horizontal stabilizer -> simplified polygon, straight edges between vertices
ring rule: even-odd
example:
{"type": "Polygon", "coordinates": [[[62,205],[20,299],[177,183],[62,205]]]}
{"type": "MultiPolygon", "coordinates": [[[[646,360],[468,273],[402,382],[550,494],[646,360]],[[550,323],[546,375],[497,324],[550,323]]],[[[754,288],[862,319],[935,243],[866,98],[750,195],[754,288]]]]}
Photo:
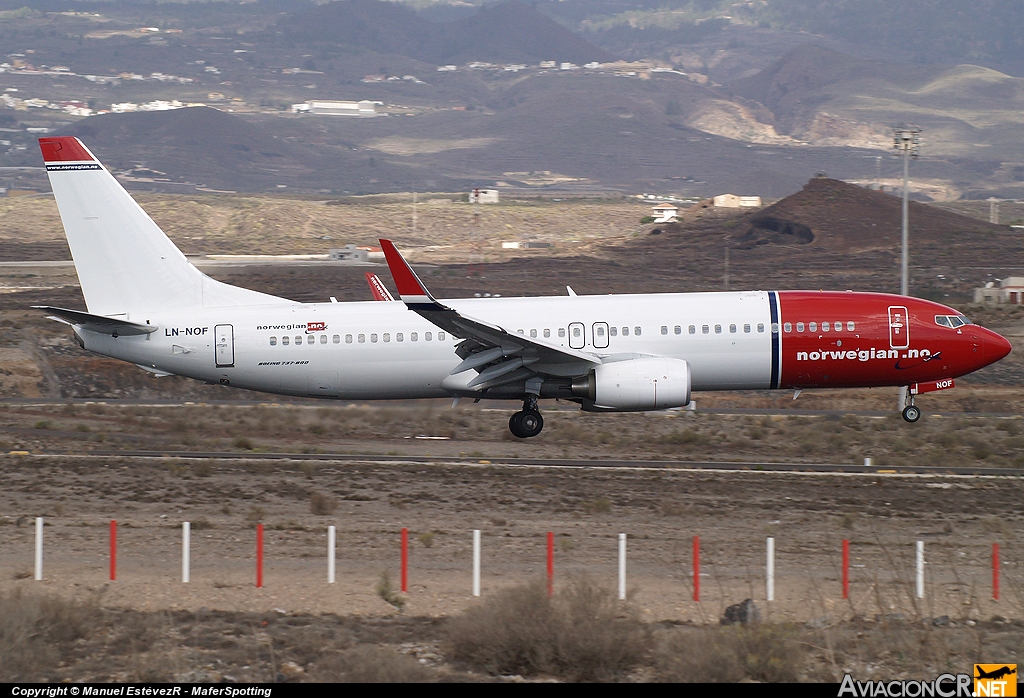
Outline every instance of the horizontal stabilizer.
{"type": "Polygon", "coordinates": [[[135,323],[123,320],[92,314],[85,312],[46,306],[31,306],[50,314],[48,317],[94,332],[119,336],[145,335],[158,331],[156,326],[135,323]]]}

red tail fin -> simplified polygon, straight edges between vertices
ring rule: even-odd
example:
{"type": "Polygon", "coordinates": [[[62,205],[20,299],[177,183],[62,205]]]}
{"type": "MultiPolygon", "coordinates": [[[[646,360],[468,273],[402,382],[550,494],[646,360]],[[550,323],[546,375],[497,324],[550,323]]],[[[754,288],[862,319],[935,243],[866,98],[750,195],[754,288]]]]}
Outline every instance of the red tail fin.
{"type": "Polygon", "coordinates": [[[366,272],[365,277],[376,301],[395,301],[388,290],[383,284],[377,275],[371,272],[366,272]]]}

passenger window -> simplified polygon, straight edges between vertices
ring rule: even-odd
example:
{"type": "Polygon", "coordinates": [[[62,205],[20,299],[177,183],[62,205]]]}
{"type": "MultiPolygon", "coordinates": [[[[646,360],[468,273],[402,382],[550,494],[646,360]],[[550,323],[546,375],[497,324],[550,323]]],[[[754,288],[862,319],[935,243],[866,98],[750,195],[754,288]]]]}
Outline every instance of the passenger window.
{"type": "Polygon", "coordinates": [[[371,333],[370,336],[370,342],[375,344],[378,340],[378,335],[375,333],[371,333]]]}
{"type": "Polygon", "coordinates": [[[522,329],[518,329],[517,332],[518,334],[526,336],[525,335],[525,331],[522,329]]]}
{"type": "Polygon", "coordinates": [[[404,337],[403,333],[397,333],[396,336],[396,341],[398,342],[402,342],[404,341],[404,337]]]}
{"type": "Polygon", "coordinates": [[[722,326],[720,324],[716,324],[715,327],[715,333],[717,334],[721,334],[722,330],[722,326]]]}
{"type": "Polygon", "coordinates": [[[622,336],[629,336],[629,328],[627,327],[623,327],[622,330],[622,336]]]}
{"type": "Polygon", "coordinates": [[[277,345],[277,337],[272,335],[269,339],[269,343],[272,347],[277,345]]]}
{"type": "Polygon", "coordinates": [[[817,323],[815,322],[810,322],[809,325],[809,331],[812,332],[817,332],[817,323]]]}
{"type": "Polygon", "coordinates": [[[791,323],[786,322],[783,326],[784,332],[788,333],[792,332],[792,327],[791,323]]]}
{"type": "Polygon", "coordinates": [[[762,334],[765,330],[765,325],[762,323],[758,323],[757,328],[757,332],[762,334]]]}
{"type": "Polygon", "coordinates": [[[682,327],[678,325],[674,327],[674,334],[677,335],[681,335],[682,331],[682,327]]]}
{"type": "Polygon", "coordinates": [[[805,326],[803,322],[797,322],[796,324],[796,328],[797,332],[804,332],[805,328],[805,326]]]}
{"type": "Polygon", "coordinates": [[[667,335],[668,333],[668,327],[666,326],[662,326],[661,329],[661,334],[663,335],[667,335]]]}
{"type": "Polygon", "coordinates": [[[444,341],[446,337],[444,332],[438,332],[438,333],[437,337],[438,341],[444,341]]]}
{"type": "Polygon", "coordinates": [[[821,323],[822,332],[828,332],[830,331],[830,327],[829,323],[826,321],[821,323]]]}
{"type": "Polygon", "coordinates": [[[603,339],[605,335],[605,329],[603,325],[597,324],[594,329],[594,332],[596,336],[603,339]]]}
{"type": "Polygon", "coordinates": [[[775,322],[774,321],[771,325],[771,333],[775,335],[779,334],[780,326],[779,328],[779,323],[775,322]]]}
{"type": "Polygon", "coordinates": [[[582,331],[580,327],[577,326],[572,328],[572,334],[573,338],[580,338],[582,334],[582,331]]]}
{"type": "Polygon", "coordinates": [[[533,338],[537,338],[538,334],[536,329],[531,329],[530,332],[530,337],[533,338]]]}
{"type": "Polygon", "coordinates": [[[309,345],[315,344],[316,340],[316,336],[311,334],[306,336],[306,340],[307,338],[307,344],[311,344],[309,345]]]}
{"type": "Polygon", "coordinates": [[[634,328],[634,333],[636,336],[640,336],[641,334],[641,327],[638,326],[634,328]]]}
{"type": "Polygon", "coordinates": [[[350,345],[353,341],[353,335],[351,334],[346,334],[345,337],[345,342],[350,345]]]}
{"type": "Polygon", "coordinates": [[[693,325],[689,325],[688,328],[688,332],[690,335],[694,335],[696,331],[696,327],[693,325]]]}
{"type": "Polygon", "coordinates": [[[843,324],[842,321],[838,321],[833,324],[834,330],[834,331],[839,332],[841,332],[843,328],[843,324]]]}
{"type": "Polygon", "coordinates": [[[391,338],[391,337],[390,333],[383,333],[383,342],[388,343],[390,342],[391,338]]]}
{"type": "Polygon", "coordinates": [[[544,329],[543,332],[543,337],[546,338],[550,338],[550,329],[544,329]]]}
{"type": "Polygon", "coordinates": [[[301,345],[302,343],[302,336],[295,336],[295,344],[297,345],[301,345]]]}
{"type": "Polygon", "coordinates": [[[565,328],[559,328],[558,331],[558,337],[563,338],[565,337],[565,328]]]}
{"type": "Polygon", "coordinates": [[[609,331],[610,336],[614,337],[618,335],[618,329],[615,327],[611,327],[609,331]]]}
{"type": "Polygon", "coordinates": [[[744,333],[750,333],[751,331],[751,325],[749,324],[744,324],[744,333]]]}
{"type": "Polygon", "coordinates": [[[847,321],[847,331],[852,332],[856,331],[855,330],[855,322],[851,321],[847,321]]]}
{"type": "Polygon", "coordinates": [[[425,341],[432,341],[432,333],[428,331],[424,333],[424,337],[425,341]]]}
{"type": "Polygon", "coordinates": [[[418,341],[418,334],[417,332],[414,332],[410,333],[410,339],[413,343],[418,341]]]}
{"type": "Polygon", "coordinates": [[[320,343],[322,344],[326,344],[328,343],[328,339],[327,335],[321,335],[320,338],[320,343]]]}
{"type": "Polygon", "coordinates": [[[737,331],[737,326],[734,324],[730,324],[729,329],[730,333],[736,333],[737,331]]]}
{"type": "Polygon", "coordinates": [[[291,339],[287,336],[282,336],[281,341],[282,345],[289,345],[291,339]]]}
{"type": "Polygon", "coordinates": [[[341,339],[340,335],[335,334],[334,336],[333,334],[333,343],[336,344],[340,344],[341,339]]]}
{"type": "Polygon", "coordinates": [[[708,325],[702,325],[702,333],[706,335],[707,334],[709,334],[710,329],[708,325]]]}
{"type": "Polygon", "coordinates": [[[360,333],[362,334],[358,334],[358,342],[361,343],[365,343],[366,339],[366,338],[365,334],[360,333]]]}

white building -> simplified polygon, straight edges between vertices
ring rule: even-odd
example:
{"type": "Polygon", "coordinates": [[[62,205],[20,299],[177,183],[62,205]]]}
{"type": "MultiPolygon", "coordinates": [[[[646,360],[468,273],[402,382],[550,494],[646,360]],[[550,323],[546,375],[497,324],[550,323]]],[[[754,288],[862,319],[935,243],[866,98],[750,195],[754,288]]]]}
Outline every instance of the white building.
{"type": "Polygon", "coordinates": [[[678,207],[674,205],[665,203],[652,207],[652,210],[655,218],[654,223],[663,223],[676,222],[678,219],[678,207]]]}
{"type": "Polygon", "coordinates": [[[713,199],[713,205],[716,207],[732,208],[751,207],[758,207],[762,206],[762,199],[758,196],[739,196],[732,194],[717,195],[713,199]]]}
{"type": "Polygon", "coordinates": [[[369,100],[353,101],[331,101],[311,100],[304,103],[292,105],[291,109],[293,113],[307,113],[321,115],[331,115],[365,117],[376,117],[376,106],[374,102],[369,100]]]}
{"type": "Polygon", "coordinates": [[[988,282],[985,287],[974,289],[974,303],[1024,305],[1024,277],[1008,277],[998,281],[998,286],[993,282],[988,282]]]}
{"type": "Polygon", "coordinates": [[[329,260],[351,263],[367,263],[369,256],[369,250],[360,248],[353,244],[348,244],[343,248],[329,250],[329,260]]]}
{"type": "Polygon", "coordinates": [[[493,203],[499,203],[499,191],[495,189],[474,189],[469,195],[469,202],[482,204],[493,203]]]}

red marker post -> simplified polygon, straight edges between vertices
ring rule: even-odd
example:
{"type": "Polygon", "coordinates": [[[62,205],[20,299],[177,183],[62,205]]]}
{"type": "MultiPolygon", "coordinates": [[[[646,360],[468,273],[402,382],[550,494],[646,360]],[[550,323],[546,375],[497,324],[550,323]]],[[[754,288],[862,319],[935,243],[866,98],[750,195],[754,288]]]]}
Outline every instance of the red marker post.
{"type": "Polygon", "coordinates": [[[117,524],[116,520],[110,520],[110,568],[109,575],[110,581],[116,581],[117,549],[117,524]]]}
{"type": "Polygon", "coordinates": [[[263,568],[264,546],[264,529],[263,524],[258,524],[256,534],[256,588],[262,588],[263,584],[263,568]]]}
{"type": "Polygon", "coordinates": [[[554,565],[554,533],[549,531],[547,534],[547,564],[546,568],[547,582],[547,592],[549,597],[553,595],[554,565]]]}
{"type": "Polygon", "coordinates": [[[994,542],[992,549],[992,581],[993,599],[998,601],[1000,597],[1000,580],[999,576],[1000,558],[999,544],[994,542]]]}
{"type": "Polygon", "coordinates": [[[401,591],[408,594],[408,528],[401,528],[401,591]]]}
{"type": "Polygon", "coordinates": [[[842,542],[842,599],[849,599],[849,540],[845,539],[842,542]]]}
{"type": "Polygon", "coordinates": [[[693,551],[692,555],[693,561],[693,600],[699,602],[700,598],[700,541],[699,536],[693,536],[693,551]]]}

